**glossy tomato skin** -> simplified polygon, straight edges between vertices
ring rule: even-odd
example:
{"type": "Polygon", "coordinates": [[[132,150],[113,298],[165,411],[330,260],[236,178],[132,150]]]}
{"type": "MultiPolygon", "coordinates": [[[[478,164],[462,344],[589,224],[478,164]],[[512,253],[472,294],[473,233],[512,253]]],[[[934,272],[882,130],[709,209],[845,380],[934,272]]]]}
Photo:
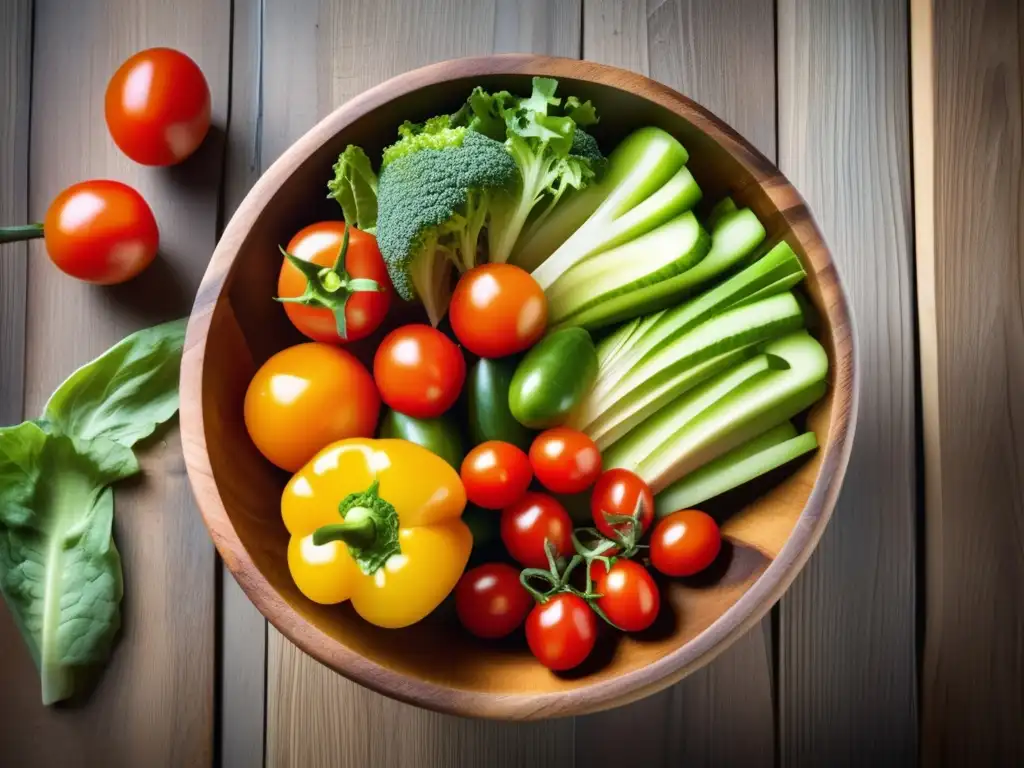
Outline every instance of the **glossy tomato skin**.
{"type": "Polygon", "coordinates": [[[166,166],[180,162],[193,153],[203,141],[210,127],[211,103],[209,87],[198,65],[184,53],[170,48],[152,48],[138,52],[123,63],[111,78],[105,96],[105,117],[111,136],[119,148],[133,161],[150,166],[166,166]]]}
{"type": "Polygon", "coordinates": [[[545,550],[545,540],[550,541],[557,556],[568,557],[573,553],[572,534],[572,522],[565,508],[550,495],[528,491],[520,500],[505,508],[501,514],[501,538],[509,554],[524,567],[547,568],[548,562],[545,550]]]}
{"type": "Polygon", "coordinates": [[[496,639],[507,636],[521,626],[533,604],[533,600],[520,582],[518,570],[505,563],[487,563],[467,571],[455,587],[455,599],[456,611],[461,623],[472,634],[483,639],[496,639]]]}
{"type": "Polygon", "coordinates": [[[596,615],[583,599],[571,593],[559,593],[533,608],[526,621],[526,631],[527,641],[533,655],[545,666],[554,671],[565,671],[578,666],[589,656],[596,642],[597,634],[597,622],[596,615]]]}
{"type": "Polygon", "coordinates": [[[582,492],[591,486],[601,474],[601,458],[599,450],[593,440],[582,432],[566,427],[556,427],[538,434],[531,446],[529,455],[534,474],[544,487],[555,493],[570,494],[582,492]]]}
{"type": "Polygon", "coordinates": [[[698,510],[680,510],[669,515],[660,520],[652,533],[650,544],[650,556],[652,565],[663,574],[678,577],[691,576],[705,569],[713,563],[721,549],[721,535],[718,525],[710,515],[698,510]]]}
{"type": "Polygon", "coordinates": [[[46,212],[43,228],[47,252],[56,266],[68,275],[87,282],[104,285],[122,283],[136,276],[152,263],[157,253],[159,236],[156,220],[147,203],[137,191],[121,182],[106,180],[92,180],[75,184],[62,191],[53,201],[46,212]]]}
{"type": "Polygon", "coordinates": [[[244,416],[247,429],[255,445],[267,459],[282,469],[294,473],[300,469],[320,450],[331,443],[344,438],[373,436],[380,409],[380,400],[372,378],[361,362],[347,351],[332,345],[310,342],[288,348],[271,357],[257,372],[250,383],[244,400],[244,416]]]}
{"type": "Polygon", "coordinates": [[[617,560],[612,565],[610,570],[600,569],[593,588],[601,596],[596,603],[614,625],[627,632],[640,632],[650,627],[657,617],[660,607],[660,593],[649,572],[640,564],[632,560],[617,560]]]}
{"type": "MultiPolygon", "coordinates": [[[[349,242],[343,267],[350,278],[364,278],[374,280],[382,290],[378,292],[362,291],[351,293],[345,305],[346,336],[343,340],[339,335],[333,312],[328,308],[285,302],[283,306],[290,320],[301,333],[313,340],[329,343],[353,342],[366,337],[378,328],[389,310],[393,291],[386,267],[374,236],[352,227],[349,231],[349,242]]],[[[338,221],[325,221],[312,224],[299,231],[288,244],[286,250],[296,258],[330,269],[334,267],[343,242],[345,223],[338,221]]],[[[283,259],[278,282],[278,298],[292,298],[302,296],[307,286],[307,278],[286,259],[283,259]]]]}
{"type": "Polygon", "coordinates": [[[449,409],[459,397],[466,376],[466,365],[461,350],[443,333],[428,325],[412,324],[395,329],[382,340],[374,359],[374,377],[384,402],[398,412],[418,418],[436,418],[449,409]]]}
{"type": "Polygon", "coordinates": [[[472,268],[461,277],[454,291],[449,309],[449,318],[453,331],[464,346],[480,358],[499,358],[518,353],[532,346],[544,333],[547,322],[547,300],[542,288],[528,272],[511,264],[491,263],[472,268]]]}
{"type": "Polygon", "coordinates": [[[469,502],[488,509],[499,510],[520,500],[528,490],[532,477],[532,472],[527,454],[516,446],[502,441],[488,441],[473,448],[463,460],[460,473],[469,502]]]}
{"type": "Polygon", "coordinates": [[[596,527],[606,537],[615,539],[618,534],[626,533],[629,527],[628,523],[610,524],[605,515],[611,515],[631,517],[636,513],[639,500],[639,529],[635,531],[637,542],[650,527],[654,517],[654,500],[652,491],[646,482],[637,474],[624,468],[613,468],[604,472],[595,484],[591,497],[591,512],[596,527]]]}

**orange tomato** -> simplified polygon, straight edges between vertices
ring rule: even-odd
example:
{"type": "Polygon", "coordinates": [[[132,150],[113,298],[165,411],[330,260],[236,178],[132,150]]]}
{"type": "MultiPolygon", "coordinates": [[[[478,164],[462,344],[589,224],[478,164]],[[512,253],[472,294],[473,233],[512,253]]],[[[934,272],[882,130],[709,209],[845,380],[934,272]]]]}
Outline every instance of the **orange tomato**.
{"type": "Polygon", "coordinates": [[[349,228],[349,240],[343,262],[338,263],[345,231],[345,223],[340,221],[324,221],[307,226],[296,234],[288,244],[286,251],[294,258],[321,268],[306,275],[287,258],[283,259],[278,282],[278,295],[290,320],[300,332],[313,340],[336,343],[362,339],[378,328],[389,309],[392,289],[389,277],[375,237],[353,227],[349,228]],[[335,281],[334,290],[327,289],[327,280],[335,281]],[[374,282],[377,290],[366,284],[366,280],[374,282]]]}
{"type": "Polygon", "coordinates": [[[469,350],[480,357],[491,358],[503,357],[523,351],[533,345],[545,332],[547,321],[547,300],[542,288],[528,272],[513,265],[501,263],[490,263],[473,268],[462,276],[456,286],[449,308],[449,317],[452,328],[459,341],[469,350]]]}
{"type": "Polygon", "coordinates": [[[329,444],[345,438],[373,436],[380,409],[380,399],[369,371],[350,353],[333,345],[311,342],[288,348],[271,357],[257,372],[250,383],[244,400],[244,418],[249,435],[260,452],[276,466],[295,473],[319,451],[329,444]]]}
{"type": "Polygon", "coordinates": [[[54,264],[65,273],[88,282],[106,285],[120,283],[133,278],[147,267],[156,256],[159,238],[157,223],[151,210],[139,193],[127,185],[115,181],[93,180],[72,185],[59,194],[48,208],[43,224],[43,232],[47,251],[54,264]]]}
{"type": "Polygon", "coordinates": [[[178,163],[193,153],[203,141],[210,127],[211,101],[208,84],[197,64],[185,54],[171,48],[153,48],[138,52],[123,63],[110,80],[105,97],[105,117],[111,136],[117,145],[129,158],[143,165],[164,166],[178,163]]]}

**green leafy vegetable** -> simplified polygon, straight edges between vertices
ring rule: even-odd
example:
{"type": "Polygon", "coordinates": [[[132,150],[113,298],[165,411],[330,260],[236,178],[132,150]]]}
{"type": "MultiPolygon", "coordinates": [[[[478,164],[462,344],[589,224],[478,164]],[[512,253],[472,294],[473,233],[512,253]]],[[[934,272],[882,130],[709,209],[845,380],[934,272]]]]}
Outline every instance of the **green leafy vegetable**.
{"type": "Polygon", "coordinates": [[[377,201],[378,179],[365,152],[358,146],[350,145],[342,152],[334,166],[335,178],[328,182],[329,197],[336,199],[341,207],[345,222],[365,232],[374,232],[377,224],[377,201]]]}
{"type": "Polygon", "coordinates": [[[177,321],[135,333],[68,378],[51,397],[42,420],[0,429],[0,589],[40,671],[44,705],[71,697],[82,669],[106,661],[119,626],[122,579],[120,558],[112,537],[113,495],[111,484],[140,471],[131,446],[148,435],[177,411],[178,370],[183,347],[184,321],[177,321]]]}

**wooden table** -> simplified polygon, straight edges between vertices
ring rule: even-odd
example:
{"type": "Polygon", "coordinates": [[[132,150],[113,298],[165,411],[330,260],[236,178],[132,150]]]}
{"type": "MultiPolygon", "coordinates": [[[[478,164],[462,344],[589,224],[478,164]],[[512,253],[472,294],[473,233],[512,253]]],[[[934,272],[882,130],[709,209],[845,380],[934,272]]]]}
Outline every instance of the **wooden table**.
{"type": "Polygon", "coordinates": [[[808,199],[838,261],[855,309],[863,374],[857,437],[843,496],[816,554],[770,617],[714,663],[663,693],[611,713],[525,725],[460,720],[418,710],[361,689],[302,655],[261,619],[221,567],[192,501],[175,433],[145,455],[146,480],[118,492],[116,530],[127,582],[122,639],[96,691],[80,706],[43,709],[33,666],[5,609],[0,609],[0,764],[14,766],[259,766],[723,766],[960,765],[1024,764],[1024,264],[1024,122],[1024,1],[1014,0],[814,0],[107,0],[0,0],[0,223],[40,220],[49,200],[68,183],[91,177],[119,178],[141,189],[160,220],[163,258],[136,283],[99,290],[62,277],[46,259],[41,244],[6,246],[0,252],[0,424],[38,414],[49,392],[67,373],[133,329],[186,313],[223,223],[261,172],[317,119],[367,87],[413,67],[450,57],[506,51],[530,51],[597,60],[646,73],[708,106],[774,159],[808,199]],[[154,45],[172,45],[195,57],[211,83],[216,130],[193,160],[170,171],[136,167],[116,150],[103,125],[102,96],[108,77],[129,53],[154,45]]]}

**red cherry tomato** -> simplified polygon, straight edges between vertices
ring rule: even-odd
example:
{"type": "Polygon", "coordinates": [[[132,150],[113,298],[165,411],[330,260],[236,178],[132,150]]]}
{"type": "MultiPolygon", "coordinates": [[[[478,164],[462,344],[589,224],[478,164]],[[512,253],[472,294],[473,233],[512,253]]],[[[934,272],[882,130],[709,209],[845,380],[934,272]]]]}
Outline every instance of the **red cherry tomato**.
{"type": "Polygon", "coordinates": [[[607,521],[606,515],[633,517],[639,508],[639,528],[635,532],[637,542],[651,525],[654,515],[654,499],[650,488],[642,478],[632,471],[621,468],[613,468],[603,473],[596,483],[591,496],[591,511],[597,529],[606,537],[614,539],[616,535],[628,532],[629,523],[612,524],[607,521]]]}
{"type": "Polygon", "coordinates": [[[466,456],[461,466],[461,476],[468,500],[481,507],[497,510],[509,506],[522,498],[528,489],[533,474],[527,455],[517,446],[501,441],[488,441],[473,448],[466,456]]]}
{"type": "Polygon", "coordinates": [[[566,557],[572,554],[572,522],[565,508],[554,498],[543,493],[528,492],[520,500],[504,509],[501,514],[500,530],[503,543],[511,556],[525,567],[547,568],[548,562],[545,550],[545,540],[550,541],[557,555],[566,557]]]}
{"type": "MultiPolygon", "coordinates": [[[[594,590],[602,596],[597,601],[597,605],[616,626],[627,632],[640,632],[651,626],[658,614],[660,607],[660,593],[649,572],[640,564],[631,560],[616,560],[609,570],[601,568],[594,584],[594,590]]],[[[597,568],[592,566],[592,577],[597,568]]],[[[596,561],[593,566],[599,565],[600,561],[596,561]]]]}
{"type": "Polygon", "coordinates": [[[287,300],[306,297],[302,303],[284,300],[283,305],[289,318],[298,330],[313,340],[332,343],[357,341],[373,333],[384,319],[390,305],[392,289],[387,270],[377,245],[376,238],[353,227],[349,229],[349,240],[343,262],[339,263],[346,225],[339,221],[324,221],[307,226],[293,237],[286,248],[287,253],[302,262],[316,266],[306,275],[287,258],[283,259],[278,282],[278,298],[287,300]],[[377,288],[365,287],[326,289],[328,281],[348,283],[349,280],[370,280],[377,288]],[[344,336],[338,318],[343,317],[344,336]]]}
{"type": "Polygon", "coordinates": [[[156,257],[159,239],[158,228],[151,209],[137,191],[118,181],[94,180],[77,183],[62,191],[49,206],[43,224],[43,232],[47,251],[54,264],[65,273],[86,282],[107,285],[125,282],[142,272],[156,257]]]}
{"type": "Polygon", "coordinates": [[[440,416],[454,404],[460,393],[466,376],[466,366],[461,350],[441,332],[427,325],[413,324],[401,327],[388,334],[379,346],[374,359],[374,377],[384,402],[398,412],[417,418],[434,418],[440,416]]]}
{"type": "Polygon", "coordinates": [[[495,639],[507,636],[521,625],[529,612],[533,601],[520,582],[518,570],[504,563],[489,563],[474,568],[463,575],[455,589],[455,599],[456,611],[462,625],[471,633],[480,638],[495,639]]]}
{"type": "Polygon", "coordinates": [[[153,166],[166,166],[178,163],[193,153],[203,141],[210,127],[211,103],[209,87],[198,65],[185,54],[171,48],[153,48],[138,52],[123,63],[109,81],[105,98],[105,117],[111,136],[117,145],[129,158],[141,164],[153,166]]]}
{"type": "Polygon", "coordinates": [[[526,636],[531,652],[543,665],[554,671],[564,671],[576,667],[587,658],[595,645],[597,634],[597,622],[596,615],[583,599],[571,593],[560,593],[533,608],[526,620],[526,636]]]}
{"type": "Polygon", "coordinates": [[[543,289],[529,273],[513,264],[491,263],[472,268],[461,277],[454,291],[449,309],[449,318],[453,331],[464,346],[478,356],[488,358],[503,357],[523,351],[533,345],[544,333],[547,321],[547,302],[543,289]]]}
{"type": "Polygon", "coordinates": [[[717,558],[721,545],[721,534],[718,526],[712,517],[699,510],[682,510],[673,513],[659,521],[652,534],[650,542],[650,556],[652,565],[663,574],[670,576],[691,576],[707,568],[717,558]]]}
{"type": "Polygon", "coordinates": [[[565,427],[556,427],[538,434],[531,446],[529,455],[535,476],[549,490],[555,493],[569,494],[582,492],[592,485],[601,473],[601,458],[599,450],[593,440],[582,432],[565,427]]]}

